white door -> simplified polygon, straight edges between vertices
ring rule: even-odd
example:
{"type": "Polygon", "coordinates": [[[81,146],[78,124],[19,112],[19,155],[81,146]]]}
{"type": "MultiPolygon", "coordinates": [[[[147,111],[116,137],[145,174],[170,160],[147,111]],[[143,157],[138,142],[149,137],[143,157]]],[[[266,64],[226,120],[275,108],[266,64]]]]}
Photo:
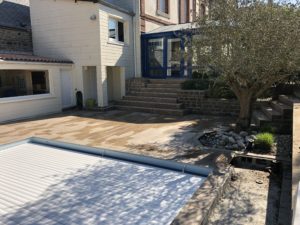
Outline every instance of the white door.
{"type": "Polygon", "coordinates": [[[62,106],[63,108],[67,108],[73,106],[72,103],[72,86],[71,71],[69,70],[61,70],[61,92],[62,106]]]}

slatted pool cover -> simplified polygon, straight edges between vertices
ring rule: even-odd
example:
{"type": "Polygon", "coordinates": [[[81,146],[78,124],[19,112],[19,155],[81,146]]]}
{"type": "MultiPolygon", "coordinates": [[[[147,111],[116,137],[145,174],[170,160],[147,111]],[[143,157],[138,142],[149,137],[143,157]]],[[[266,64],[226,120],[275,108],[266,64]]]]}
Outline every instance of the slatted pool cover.
{"type": "Polygon", "coordinates": [[[129,224],[170,224],[174,219],[179,211],[201,185],[205,178],[154,167],[80,153],[68,151],[62,149],[30,143],[25,143],[0,151],[0,224],[78,224],[99,224],[103,225],[108,224],[118,225],[129,224]]]}

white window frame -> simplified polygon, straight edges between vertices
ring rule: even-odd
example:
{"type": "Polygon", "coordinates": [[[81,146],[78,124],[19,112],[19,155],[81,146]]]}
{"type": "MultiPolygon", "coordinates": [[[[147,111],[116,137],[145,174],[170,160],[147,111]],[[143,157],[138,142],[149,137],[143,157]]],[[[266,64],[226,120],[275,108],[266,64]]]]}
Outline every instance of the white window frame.
{"type": "Polygon", "coordinates": [[[111,17],[111,15],[108,19],[108,37],[109,43],[117,44],[122,45],[124,45],[126,42],[126,24],[124,20],[116,18],[117,17],[111,17]],[[110,38],[109,35],[110,35],[109,32],[109,23],[112,19],[113,20],[115,24],[116,29],[115,33],[116,31],[116,38],[114,39],[115,38],[110,38]],[[124,37],[123,36],[124,41],[119,41],[119,35],[118,24],[120,21],[123,25],[123,35],[124,37]]]}

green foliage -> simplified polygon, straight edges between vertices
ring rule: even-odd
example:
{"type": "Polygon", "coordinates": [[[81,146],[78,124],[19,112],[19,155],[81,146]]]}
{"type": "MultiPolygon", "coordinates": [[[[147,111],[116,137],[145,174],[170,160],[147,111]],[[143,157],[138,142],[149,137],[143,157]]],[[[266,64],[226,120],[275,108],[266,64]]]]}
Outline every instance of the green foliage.
{"type": "Polygon", "coordinates": [[[189,79],[191,80],[187,80],[182,83],[181,86],[183,90],[207,90],[209,87],[210,81],[206,79],[189,79]]]}
{"type": "Polygon", "coordinates": [[[268,124],[264,124],[266,125],[263,125],[260,129],[261,132],[266,133],[274,133],[272,134],[277,133],[277,129],[274,127],[268,124]]]}
{"type": "Polygon", "coordinates": [[[222,98],[229,99],[236,98],[235,94],[233,93],[228,85],[226,85],[226,83],[222,81],[217,81],[213,83],[208,90],[207,97],[214,98],[222,98]]]}
{"type": "Polygon", "coordinates": [[[86,106],[89,110],[90,109],[96,106],[96,102],[95,99],[87,99],[86,102],[86,106]]]}
{"type": "Polygon", "coordinates": [[[274,145],[274,138],[273,134],[269,133],[265,132],[267,133],[260,133],[256,135],[256,139],[257,138],[254,142],[255,148],[259,150],[268,151],[270,151],[271,150],[273,145],[274,145]]]}

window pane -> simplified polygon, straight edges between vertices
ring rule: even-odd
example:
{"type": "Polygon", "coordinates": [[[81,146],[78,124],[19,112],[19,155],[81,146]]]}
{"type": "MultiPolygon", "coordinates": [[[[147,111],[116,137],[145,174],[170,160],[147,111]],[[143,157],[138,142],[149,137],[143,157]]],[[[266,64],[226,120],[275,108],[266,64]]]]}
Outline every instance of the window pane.
{"type": "Polygon", "coordinates": [[[42,94],[49,93],[49,81],[47,72],[44,71],[34,72],[22,70],[0,70],[0,98],[11,97],[31,95],[42,94]]]}
{"type": "Polygon", "coordinates": [[[40,94],[49,93],[49,91],[47,83],[47,78],[45,72],[32,72],[32,88],[33,94],[40,94]]]}
{"type": "Polygon", "coordinates": [[[167,61],[168,67],[172,67],[168,70],[168,76],[180,76],[180,67],[182,54],[181,51],[181,40],[179,39],[168,39],[168,48],[167,61]]]}
{"type": "Polygon", "coordinates": [[[168,2],[167,1],[169,0],[159,0],[159,11],[166,13],[168,13],[168,2]]]}
{"type": "Polygon", "coordinates": [[[150,39],[148,42],[148,53],[149,67],[155,68],[159,67],[163,67],[163,39],[150,39]]]}
{"type": "Polygon", "coordinates": [[[109,25],[108,23],[109,33],[109,38],[116,39],[116,21],[113,19],[109,19],[109,25]]]}
{"type": "Polygon", "coordinates": [[[118,39],[120,42],[124,42],[124,24],[122,22],[118,22],[118,39]]]}

